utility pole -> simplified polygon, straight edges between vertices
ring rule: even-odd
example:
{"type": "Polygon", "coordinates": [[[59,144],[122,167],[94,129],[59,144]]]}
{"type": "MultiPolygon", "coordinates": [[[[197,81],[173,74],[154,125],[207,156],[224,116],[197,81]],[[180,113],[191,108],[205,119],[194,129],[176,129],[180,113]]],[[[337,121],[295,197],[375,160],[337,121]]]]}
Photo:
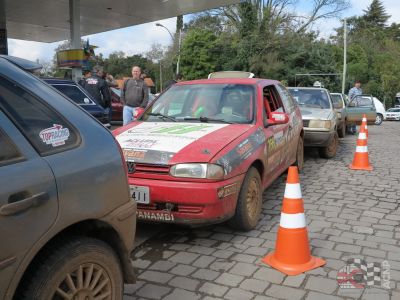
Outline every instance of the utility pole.
{"type": "Polygon", "coordinates": [[[343,66],[342,85],[342,94],[346,93],[345,92],[346,73],[347,69],[347,19],[344,19],[344,30],[343,34],[344,40],[344,49],[343,66]]]}

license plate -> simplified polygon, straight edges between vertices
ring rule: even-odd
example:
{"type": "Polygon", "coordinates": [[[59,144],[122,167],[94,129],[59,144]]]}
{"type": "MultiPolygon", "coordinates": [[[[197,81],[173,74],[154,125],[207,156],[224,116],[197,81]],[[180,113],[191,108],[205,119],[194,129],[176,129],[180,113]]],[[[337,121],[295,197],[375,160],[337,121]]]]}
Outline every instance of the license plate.
{"type": "Polygon", "coordinates": [[[130,185],[131,196],[133,200],[134,200],[138,203],[143,204],[149,204],[150,202],[150,196],[149,187],[144,186],[140,186],[130,185]]]}

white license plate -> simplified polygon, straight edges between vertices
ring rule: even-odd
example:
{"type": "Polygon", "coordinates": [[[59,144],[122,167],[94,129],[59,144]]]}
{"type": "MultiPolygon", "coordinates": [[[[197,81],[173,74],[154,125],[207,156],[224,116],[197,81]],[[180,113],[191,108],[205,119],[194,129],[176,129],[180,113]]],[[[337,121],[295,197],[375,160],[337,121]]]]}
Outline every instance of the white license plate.
{"type": "Polygon", "coordinates": [[[138,203],[143,204],[149,204],[150,202],[150,196],[149,187],[144,186],[140,186],[130,185],[131,196],[133,200],[134,200],[138,203]]]}

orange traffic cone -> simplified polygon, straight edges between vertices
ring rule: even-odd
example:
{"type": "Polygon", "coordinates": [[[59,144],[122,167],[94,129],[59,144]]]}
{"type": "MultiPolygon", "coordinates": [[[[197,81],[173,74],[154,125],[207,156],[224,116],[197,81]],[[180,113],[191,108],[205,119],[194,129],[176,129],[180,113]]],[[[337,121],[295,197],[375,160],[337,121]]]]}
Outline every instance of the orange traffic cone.
{"type": "Polygon", "coordinates": [[[366,170],[370,171],[373,169],[369,162],[368,152],[367,141],[367,136],[365,132],[365,127],[361,125],[359,136],[358,135],[356,150],[352,164],[349,165],[349,168],[355,170],[366,170]]]}
{"type": "Polygon", "coordinates": [[[282,205],[282,209],[278,234],[275,247],[275,251],[264,257],[262,261],[276,269],[288,275],[296,275],[319,267],[325,264],[325,261],[319,258],[311,256],[305,219],[303,203],[297,168],[292,166],[289,169],[285,193],[282,205]]]}
{"type": "Polygon", "coordinates": [[[363,114],[362,122],[361,125],[360,130],[361,132],[361,127],[364,127],[367,139],[368,137],[368,129],[366,116],[367,115],[363,114]]]}

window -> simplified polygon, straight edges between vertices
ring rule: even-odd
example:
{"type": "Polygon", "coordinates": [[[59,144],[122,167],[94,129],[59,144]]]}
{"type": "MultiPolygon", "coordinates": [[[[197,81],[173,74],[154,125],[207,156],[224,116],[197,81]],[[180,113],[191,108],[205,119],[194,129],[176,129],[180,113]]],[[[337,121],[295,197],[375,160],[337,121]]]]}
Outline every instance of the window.
{"type": "Polygon", "coordinates": [[[341,95],[337,94],[331,94],[331,98],[334,106],[336,108],[343,108],[344,105],[343,102],[341,95]]]}
{"type": "Polygon", "coordinates": [[[41,155],[48,155],[63,151],[77,146],[80,140],[79,136],[73,126],[64,119],[59,113],[52,109],[43,102],[17,85],[0,76],[0,107],[8,116],[41,155]]]}
{"type": "Polygon", "coordinates": [[[289,113],[293,112],[295,108],[297,105],[291,95],[286,88],[281,85],[279,85],[278,83],[277,88],[287,112],[289,113]]]}
{"type": "Polygon", "coordinates": [[[290,88],[289,90],[294,99],[297,101],[300,106],[312,107],[316,108],[327,109],[331,109],[331,103],[330,98],[326,90],[320,89],[295,88],[290,88]]]}
{"type": "Polygon", "coordinates": [[[271,85],[272,86],[268,86],[264,87],[263,91],[264,105],[266,109],[268,115],[272,112],[285,112],[281,99],[273,86],[271,85]]]}
{"type": "Polygon", "coordinates": [[[21,160],[23,157],[19,151],[16,146],[6,134],[0,129],[0,166],[6,165],[17,161],[21,160]]]}
{"type": "Polygon", "coordinates": [[[365,107],[369,107],[373,106],[373,101],[371,97],[359,96],[355,96],[352,101],[351,101],[349,106],[365,107]]]}
{"type": "Polygon", "coordinates": [[[58,90],[64,95],[73,100],[75,103],[80,104],[90,104],[94,105],[93,101],[91,101],[87,95],[85,95],[83,91],[79,89],[79,87],[72,85],[51,84],[52,86],[58,90]]]}

